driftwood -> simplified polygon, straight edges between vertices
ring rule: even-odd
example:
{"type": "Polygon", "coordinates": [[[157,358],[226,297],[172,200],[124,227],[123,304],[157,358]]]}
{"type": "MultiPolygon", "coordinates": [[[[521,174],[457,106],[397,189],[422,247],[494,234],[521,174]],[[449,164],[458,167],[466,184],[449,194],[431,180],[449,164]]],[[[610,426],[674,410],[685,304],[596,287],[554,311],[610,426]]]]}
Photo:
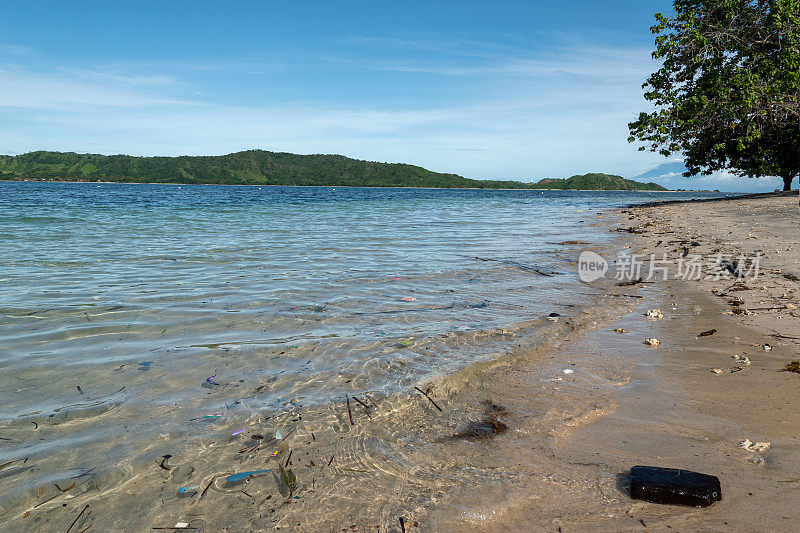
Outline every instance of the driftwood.
{"type": "Polygon", "coordinates": [[[443,411],[441,407],[439,407],[436,403],[428,394],[417,387],[414,387],[414,389],[421,393],[424,396],[429,400],[438,411],[443,411]]]}

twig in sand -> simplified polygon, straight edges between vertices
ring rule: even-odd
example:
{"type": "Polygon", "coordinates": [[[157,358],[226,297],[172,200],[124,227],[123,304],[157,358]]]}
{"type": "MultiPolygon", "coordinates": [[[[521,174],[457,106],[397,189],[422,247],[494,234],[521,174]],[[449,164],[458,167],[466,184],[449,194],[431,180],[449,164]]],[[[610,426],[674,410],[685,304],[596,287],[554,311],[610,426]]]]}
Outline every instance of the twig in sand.
{"type": "Polygon", "coordinates": [[[353,399],[358,403],[364,407],[365,409],[369,409],[369,408],[364,402],[360,400],[356,397],[354,395],[353,399]]]}
{"type": "Polygon", "coordinates": [[[349,398],[349,396],[346,396],[346,401],[350,425],[354,425],[354,421],[353,421],[351,408],[349,398]]]}
{"type": "Polygon", "coordinates": [[[33,509],[35,509],[53,500],[59,496],[61,495],[59,494],[57,494],[33,506],[33,509]]]}
{"type": "Polygon", "coordinates": [[[89,504],[86,504],[85,506],[79,514],[70,525],[67,529],[65,533],[69,533],[71,530],[89,507],[89,504]]]}
{"type": "Polygon", "coordinates": [[[330,459],[327,465],[328,466],[330,467],[335,457],[335,454],[333,454],[330,459]]]}
{"type": "Polygon", "coordinates": [[[779,334],[771,334],[769,335],[778,338],[796,340],[800,340],[800,337],[796,337],[783,335],[779,334]]]}
{"type": "Polygon", "coordinates": [[[159,465],[161,469],[167,470],[171,470],[171,467],[165,465],[165,464],[172,456],[171,454],[167,454],[162,456],[162,460],[159,465]]]}
{"type": "Polygon", "coordinates": [[[293,433],[297,430],[299,426],[295,426],[295,428],[294,428],[285,435],[280,441],[281,442],[285,440],[293,433]]]}
{"type": "Polygon", "coordinates": [[[357,402],[364,408],[366,416],[367,415],[371,420],[372,418],[369,412],[369,407],[363,402],[356,397],[354,395],[353,399],[357,402]]]}
{"type": "Polygon", "coordinates": [[[202,492],[198,500],[203,498],[203,497],[209,489],[210,487],[214,482],[216,478],[216,476],[212,476],[212,477],[208,484],[202,492]]]}
{"type": "Polygon", "coordinates": [[[434,400],[425,392],[415,386],[414,389],[416,390],[426,397],[433,405],[437,410],[441,412],[442,408],[438,406],[434,400]]]}
{"type": "Polygon", "coordinates": [[[375,400],[365,393],[364,396],[364,397],[372,403],[373,407],[377,408],[378,406],[375,400]]]}

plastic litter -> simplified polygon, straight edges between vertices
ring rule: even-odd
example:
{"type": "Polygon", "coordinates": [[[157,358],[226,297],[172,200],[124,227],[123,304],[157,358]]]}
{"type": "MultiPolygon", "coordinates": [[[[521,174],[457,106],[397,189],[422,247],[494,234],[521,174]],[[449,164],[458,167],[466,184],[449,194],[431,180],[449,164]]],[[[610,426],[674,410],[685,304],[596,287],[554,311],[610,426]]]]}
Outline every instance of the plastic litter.
{"type": "Polygon", "coordinates": [[[761,452],[765,451],[771,447],[771,442],[753,442],[747,439],[739,443],[740,448],[753,452],[761,452]]]}
{"type": "Polygon", "coordinates": [[[245,479],[251,476],[269,472],[273,469],[264,469],[266,470],[248,471],[230,475],[225,478],[225,482],[232,483],[237,482],[245,479]]]}
{"type": "Polygon", "coordinates": [[[231,436],[235,436],[249,429],[249,427],[246,427],[231,433],[231,436]]]}
{"type": "Polygon", "coordinates": [[[199,490],[200,486],[198,485],[196,486],[191,486],[179,487],[178,489],[178,493],[181,494],[185,494],[195,492],[199,490]]]}
{"type": "Polygon", "coordinates": [[[644,341],[644,344],[652,348],[657,348],[660,346],[660,342],[658,339],[654,338],[649,338],[644,341]]]}
{"type": "Polygon", "coordinates": [[[644,316],[651,319],[662,319],[664,316],[661,310],[655,309],[651,309],[646,312],[644,316]]]}
{"type": "Polygon", "coordinates": [[[412,297],[404,297],[399,300],[406,302],[413,302],[417,300],[416,298],[412,297]]]}
{"type": "Polygon", "coordinates": [[[719,479],[715,476],[680,469],[664,468],[648,466],[636,466],[630,469],[630,489],[632,498],[656,503],[695,506],[699,507],[708,506],[721,499],[721,489],[719,479]]]}

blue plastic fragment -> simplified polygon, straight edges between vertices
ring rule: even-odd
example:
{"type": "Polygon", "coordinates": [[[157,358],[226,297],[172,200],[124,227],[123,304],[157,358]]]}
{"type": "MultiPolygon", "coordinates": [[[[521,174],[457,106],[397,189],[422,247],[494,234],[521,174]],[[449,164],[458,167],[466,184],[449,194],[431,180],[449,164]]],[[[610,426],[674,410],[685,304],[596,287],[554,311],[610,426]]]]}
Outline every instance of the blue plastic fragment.
{"type": "Polygon", "coordinates": [[[153,363],[148,361],[149,362],[141,362],[140,361],[139,366],[145,367],[148,367],[153,363]]]}
{"type": "Polygon", "coordinates": [[[193,486],[179,487],[178,489],[178,493],[182,494],[187,493],[194,492],[200,489],[199,485],[197,486],[193,486]]]}
{"type": "Polygon", "coordinates": [[[240,481],[250,476],[258,474],[270,472],[273,469],[265,469],[267,470],[250,471],[237,473],[226,477],[224,481],[231,483],[235,482],[240,481]]]}

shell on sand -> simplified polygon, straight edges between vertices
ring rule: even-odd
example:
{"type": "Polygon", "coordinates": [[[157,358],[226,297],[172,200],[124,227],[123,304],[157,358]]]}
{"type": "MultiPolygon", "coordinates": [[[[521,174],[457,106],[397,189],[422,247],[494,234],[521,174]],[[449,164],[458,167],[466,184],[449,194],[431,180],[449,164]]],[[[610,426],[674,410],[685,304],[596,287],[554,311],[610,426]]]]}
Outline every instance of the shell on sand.
{"type": "Polygon", "coordinates": [[[741,448],[752,452],[762,452],[766,450],[771,447],[771,442],[753,442],[748,439],[744,439],[746,440],[740,442],[739,445],[741,448]]]}

